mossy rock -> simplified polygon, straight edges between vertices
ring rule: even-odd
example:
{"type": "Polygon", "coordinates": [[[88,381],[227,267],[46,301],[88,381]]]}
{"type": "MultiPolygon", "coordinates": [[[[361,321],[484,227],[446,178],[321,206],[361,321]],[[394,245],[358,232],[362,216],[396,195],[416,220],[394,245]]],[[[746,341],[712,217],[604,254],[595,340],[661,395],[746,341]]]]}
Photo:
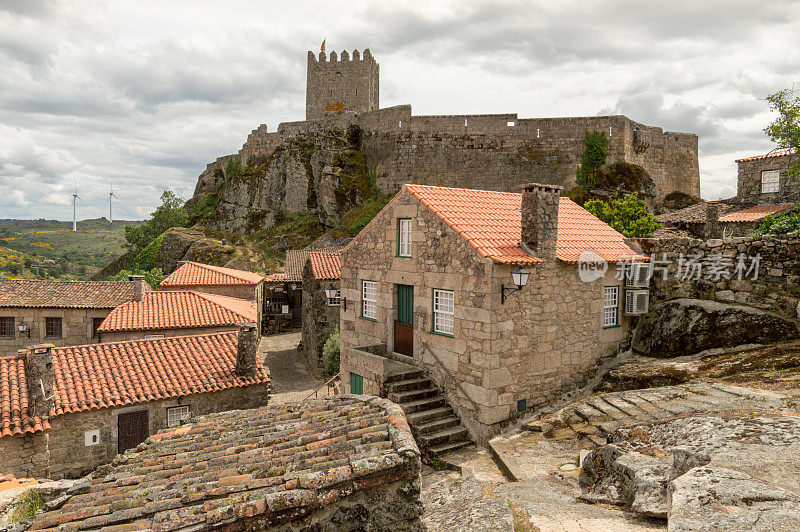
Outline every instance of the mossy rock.
{"type": "Polygon", "coordinates": [[[702,199],[680,191],[673,191],[665,196],[664,199],[660,204],[660,206],[669,211],[682,209],[694,205],[703,201],[702,199]]]}
{"type": "Polygon", "coordinates": [[[606,166],[602,167],[595,172],[593,177],[594,189],[613,191],[618,191],[637,192],[643,197],[655,197],[657,193],[657,188],[653,180],[644,168],[638,165],[623,162],[619,162],[606,166]]]}

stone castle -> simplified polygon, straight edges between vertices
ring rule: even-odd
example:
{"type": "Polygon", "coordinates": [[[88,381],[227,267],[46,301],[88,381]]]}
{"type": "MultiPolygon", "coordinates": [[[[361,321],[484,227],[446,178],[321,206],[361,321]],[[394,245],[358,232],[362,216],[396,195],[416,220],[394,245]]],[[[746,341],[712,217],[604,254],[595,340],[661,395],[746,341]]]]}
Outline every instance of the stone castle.
{"type": "Polygon", "coordinates": [[[584,148],[583,141],[587,130],[603,131],[608,139],[609,163],[628,163],[641,166],[649,177],[652,198],[657,202],[673,191],[699,197],[698,136],[692,133],[666,132],[659,127],[640,124],[623,115],[582,117],[520,118],[515,114],[452,115],[414,116],[410,105],[379,108],[379,65],[368,49],[358,52],[308,54],[306,120],[282,123],[271,133],[264,123],[251,132],[239,153],[217,159],[200,176],[190,208],[206,195],[214,194],[219,207],[213,218],[205,224],[224,230],[246,230],[246,216],[266,224],[277,211],[318,212],[322,222],[330,226],[353,202],[343,201],[336,160],[342,150],[362,151],[376,188],[383,193],[394,193],[405,183],[413,183],[517,192],[522,184],[534,181],[562,185],[567,192],[575,185],[576,169],[584,148]],[[261,179],[226,184],[224,169],[230,158],[239,158],[243,167],[253,162],[268,163],[261,179]]]}

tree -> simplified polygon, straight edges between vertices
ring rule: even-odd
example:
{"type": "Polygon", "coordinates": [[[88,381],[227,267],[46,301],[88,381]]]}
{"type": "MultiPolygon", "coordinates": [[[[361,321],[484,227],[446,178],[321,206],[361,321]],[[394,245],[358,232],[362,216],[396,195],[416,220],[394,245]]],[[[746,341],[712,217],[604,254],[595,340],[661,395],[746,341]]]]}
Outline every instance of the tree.
{"type": "Polygon", "coordinates": [[[189,220],[188,215],[183,206],[183,200],[169,190],[162,192],[161,199],[162,204],[151,214],[151,218],[140,225],[130,225],[125,227],[125,237],[126,241],[124,245],[128,250],[137,253],[142,250],[158,236],[171,227],[185,227],[189,220]]]}
{"type": "Polygon", "coordinates": [[[576,171],[576,182],[580,187],[588,190],[594,186],[594,174],[600,167],[604,165],[608,156],[608,140],[604,132],[586,130],[584,142],[585,148],[581,157],[581,162],[576,171]]]}
{"type": "Polygon", "coordinates": [[[792,211],[779,216],[769,215],[764,218],[759,227],[752,232],[750,236],[755,237],[759,237],[766,234],[785,234],[793,232],[800,232],[800,206],[796,206],[792,211]]]}
{"type": "Polygon", "coordinates": [[[584,208],[627,237],[639,237],[643,238],[650,237],[654,231],[662,226],[652,213],[648,212],[645,202],[639,198],[637,193],[624,195],[623,198],[612,200],[610,204],[604,201],[593,199],[586,202],[584,208]]]}
{"type": "Polygon", "coordinates": [[[768,126],[764,129],[764,133],[773,141],[777,143],[779,148],[793,148],[797,151],[789,170],[790,176],[794,179],[800,178],[800,91],[792,87],[771,95],[766,98],[772,111],[777,112],[779,116],[768,126]]]}
{"type": "Polygon", "coordinates": [[[113,276],[109,277],[109,281],[127,281],[130,275],[139,275],[144,276],[145,280],[154,290],[158,290],[160,283],[164,280],[165,276],[160,268],[153,268],[149,270],[136,269],[130,270],[123,270],[113,276]]]}
{"type": "Polygon", "coordinates": [[[339,372],[340,356],[340,337],[339,328],[337,327],[332,333],[326,341],[323,347],[323,362],[325,371],[327,375],[333,375],[339,372]]]}

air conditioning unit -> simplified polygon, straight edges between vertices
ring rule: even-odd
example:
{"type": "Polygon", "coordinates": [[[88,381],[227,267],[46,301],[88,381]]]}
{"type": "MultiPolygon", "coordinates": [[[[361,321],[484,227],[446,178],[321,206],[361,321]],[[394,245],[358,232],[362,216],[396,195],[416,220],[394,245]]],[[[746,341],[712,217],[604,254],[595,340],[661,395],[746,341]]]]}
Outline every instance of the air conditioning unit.
{"type": "Polygon", "coordinates": [[[646,314],[649,310],[649,290],[645,289],[626,290],[625,298],[624,315],[641,315],[646,314]]]}
{"type": "Polygon", "coordinates": [[[632,263],[626,265],[626,288],[648,288],[652,272],[649,263],[632,263]]]}

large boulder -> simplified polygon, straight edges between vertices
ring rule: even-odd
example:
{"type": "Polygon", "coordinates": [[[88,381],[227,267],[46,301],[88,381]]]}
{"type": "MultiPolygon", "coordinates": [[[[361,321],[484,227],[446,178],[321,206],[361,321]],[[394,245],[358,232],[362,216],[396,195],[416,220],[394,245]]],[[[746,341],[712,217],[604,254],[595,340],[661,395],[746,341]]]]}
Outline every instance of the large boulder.
{"type": "Polygon", "coordinates": [[[195,242],[206,237],[201,230],[193,228],[172,227],[164,235],[154,263],[155,267],[161,268],[164,274],[172,273],[177,267],[178,261],[182,260],[191,245],[195,242]]]}
{"type": "Polygon", "coordinates": [[[641,319],[634,333],[632,344],[633,350],[648,356],[665,358],[692,354],[708,349],[754,343],[761,344],[798,338],[798,328],[794,322],[771,313],[745,306],[736,306],[707,300],[687,299],[677,299],[653,306],[649,314],[641,319]]]}

